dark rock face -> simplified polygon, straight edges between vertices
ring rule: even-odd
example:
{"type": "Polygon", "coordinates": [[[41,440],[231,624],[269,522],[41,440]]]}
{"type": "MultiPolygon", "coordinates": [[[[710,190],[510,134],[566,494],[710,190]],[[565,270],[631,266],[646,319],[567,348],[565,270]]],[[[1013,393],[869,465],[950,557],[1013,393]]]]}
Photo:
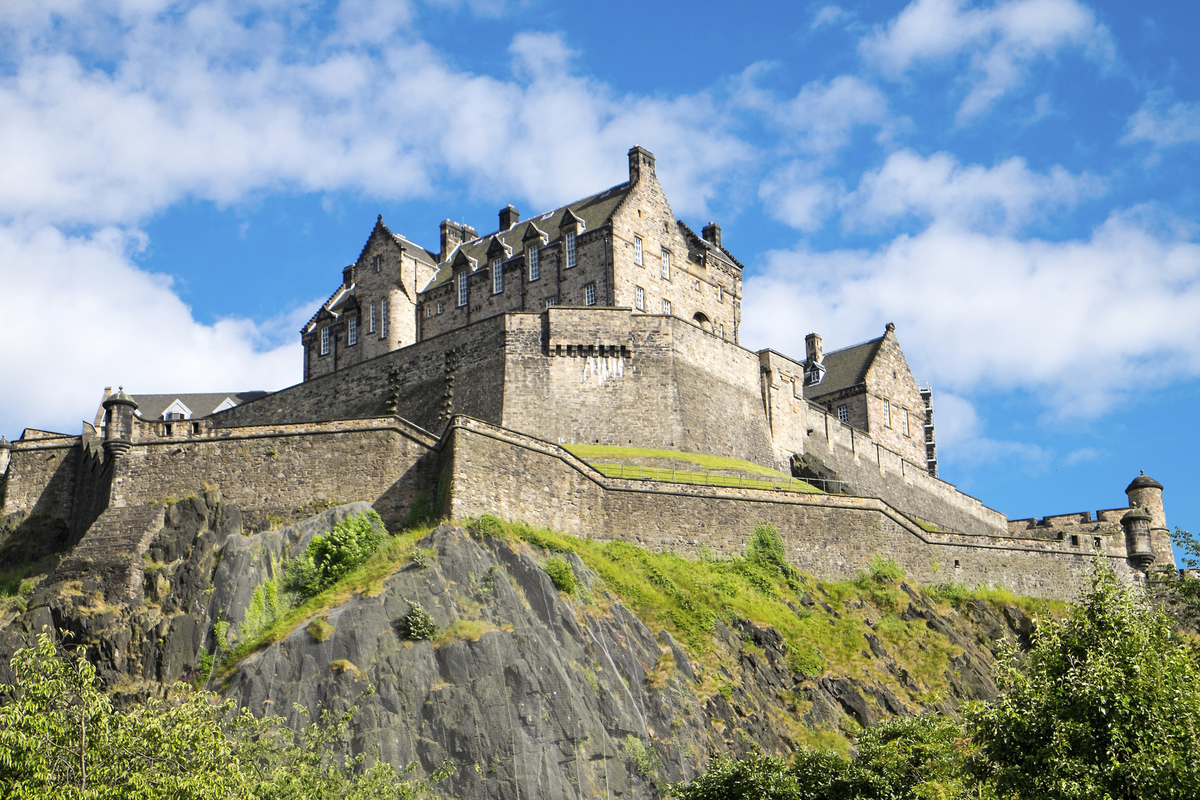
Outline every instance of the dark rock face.
{"type": "MultiPolygon", "coordinates": [[[[542,566],[550,553],[508,539],[475,537],[452,525],[440,526],[418,545],[436,555],[404,567],[372,589],[318,615],[333,631],[323,642],[307,632],[308,619],[281,641],[247,657],[218,689],[256,713],[280,713],[298,724],[358,703],[350,749],[430,771],[448,759],[458,768],[438,792],[458,798],[651,798],[664,784],[694,777],[715,753],[743,754],[755,748],[785,755],[799,746],[804,727],[852,729],[890,716],[936,709],[953,715],[958,700],[995,697],[989,670],[998,638],[1029,635],[1033,623],[1018,609],[973,601],[957,611],[934,605],[925,594],[901,583],[907,601],[902,612],[889,616],[860,601],[839,601],[819,587],[802,597],[796,614],[824,614],[841,625],[854,614],[865,620],[860,660],[874,671],[797,673],[779,631],[745,621],[714,626],[711,655],[694,660],[662,626],[631,613],[573,554],[557,554],[570,563],[585,589],[570,597],[559,593],[542,566]],[[953,655],[944,678],[950,694],[929,707],[927,685],[907,672],[882,621],[920,627],[953,655]],[[414,603],[427,610],[442,633],[431,641],[408,641],[398,631],[414,603]]],[[[0,680],[7,680],[7,657],[45,625],[69,631],[72,641],[83,644],[106,682],[129,700],[163,692],[173,680],[192,677],[203,655],[215,646],[218,628],[230,642],[247,633],[254,594],[313,539],[367,504],[335,507],[290,528],[243,537],[238,510],[208,495],[171,505],[146,554],[143,601],[108,605],[90,578],[36,591],[27,610],[0,631],[0,680]]]]}
{"type": "Polygon", "coordinates": [[[837,472],[826,466],[822,460],[813,453],[805,453],[803,454],[793,454],[791,458],[791,472],[793,477],[808,481],[817,481],[817,485],[829,493],[843,493],[843,484],[837,472]]]}

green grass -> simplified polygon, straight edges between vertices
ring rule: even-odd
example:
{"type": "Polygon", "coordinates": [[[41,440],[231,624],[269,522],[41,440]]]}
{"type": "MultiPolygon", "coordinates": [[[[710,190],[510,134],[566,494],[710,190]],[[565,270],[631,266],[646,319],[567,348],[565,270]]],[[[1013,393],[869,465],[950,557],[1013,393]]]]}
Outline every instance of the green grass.
{"type": "Polygon", "coordinates": [[[690,462],[706,470],[735,471],[777,477],[790,477],[774,469],[751,462],[730,457],[690,453],[681,451],[618,446],[569,444],[563,446],[568,452],[585,461],[604,459],[664,458],[690,462]]]}
{"type": "Polygon", "coordinates": [[[707,455],[668,450],[600,445],[563,445],[568,451],[608,477],[733,487],[783,490],[810,493],[823,493],[819,489],[776,470],[751,462],[729,457],[707,455]],[[650,458],[671,459],[696,464],[702,470],[681,470],[668,467],[643,466],[618,463],[605,463],[602,459],[621,460],[650,458]],[[761,479],[718,474],[713,474],[723,471],[765,476],[761,479]]]}

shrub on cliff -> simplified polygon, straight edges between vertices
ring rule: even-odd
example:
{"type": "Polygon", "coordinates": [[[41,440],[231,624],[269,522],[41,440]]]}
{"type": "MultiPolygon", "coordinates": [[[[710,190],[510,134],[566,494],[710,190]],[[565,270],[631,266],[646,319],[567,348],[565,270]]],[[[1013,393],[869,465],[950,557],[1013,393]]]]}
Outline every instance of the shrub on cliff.
{"type": "Polygon", "coordinates": [[[362,564],[376,551],[388,535],[381,519],[375,511],[370,510],[361,514],[352,515],[340,521],[328,535],[314,537],[303,555],[289,563],[286,573],[286,587],[305,599],[334,584],[356,567],[362,564]]]}

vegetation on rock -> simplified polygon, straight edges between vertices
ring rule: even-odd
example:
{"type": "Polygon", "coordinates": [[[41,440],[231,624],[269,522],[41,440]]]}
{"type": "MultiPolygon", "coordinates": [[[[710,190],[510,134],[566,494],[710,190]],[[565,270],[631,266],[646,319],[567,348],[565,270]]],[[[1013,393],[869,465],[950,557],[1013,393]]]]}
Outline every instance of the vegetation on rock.
{"type": "Polygon", "coordinates": [[[350,516],[337,523],[328,535],[313,537],[304,554],[288,563],[286,574],[286,587],[303,598],[308,598],[333,585],[369,559],[386,539],[387,532],[378,514],[373,510],[350,516]]]}

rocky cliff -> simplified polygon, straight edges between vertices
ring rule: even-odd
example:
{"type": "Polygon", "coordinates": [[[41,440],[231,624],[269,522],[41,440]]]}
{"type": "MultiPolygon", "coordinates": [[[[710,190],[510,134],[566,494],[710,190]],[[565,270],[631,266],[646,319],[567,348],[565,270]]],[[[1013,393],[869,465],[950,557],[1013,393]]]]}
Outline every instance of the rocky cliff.
{"type": "Polygon", "coordinates": [[[110,688],[129,700],[162,692],[179,679],[205,684],[257,712],[273,712],[302,722],[299,706],[313,715],[358,704],[350,749],[374,753],[396,764],[416,763],[427,773],[448,758],[458,768],[440,790],[457,798],[653,797],[667,783],[693,777],[714,753],[760,749],[785,754],[802,744],[844,744],[844,735],[885,716],[937,709],[951,714],[962,700],[995,696],[988,670],[999,638],[1028,635],[1032,622],[1024,606],[963,596],[950,605],[898,580],[887,586],[805,583],[795,600],[763,597],[832,632],[818,660],[796,658],[797,645],[770,626],[731,614],[716,616],[704,641],[676,639],[669,616],[647,614],[629,593],[601,579],[576,552],[549,552],[511,535],[478,535],[456,525],[440,525],[415,544],[419,553],[361,591],[349,593],[274,641],[207,678],[207,654],[216,649],[218,665],[235,641],[250,638],[275,596],[268,588],[283,563],[364,503],[329,509],[291,528],[243,536],[238,511],[213,493],[171,504],[140,558],[142,597],[114,602],[80,558],[69,559],[0,620],[3,659],[46,624],[65,632],[70,641],[84,646],[110,688]],[[414,641],[402,635],[400,622],[416,604],[429,612],[439,629],[437,637],[414,641]],[[550,556],[569,562],[581,588],[561,593],[544,567],[550,556]]]}

